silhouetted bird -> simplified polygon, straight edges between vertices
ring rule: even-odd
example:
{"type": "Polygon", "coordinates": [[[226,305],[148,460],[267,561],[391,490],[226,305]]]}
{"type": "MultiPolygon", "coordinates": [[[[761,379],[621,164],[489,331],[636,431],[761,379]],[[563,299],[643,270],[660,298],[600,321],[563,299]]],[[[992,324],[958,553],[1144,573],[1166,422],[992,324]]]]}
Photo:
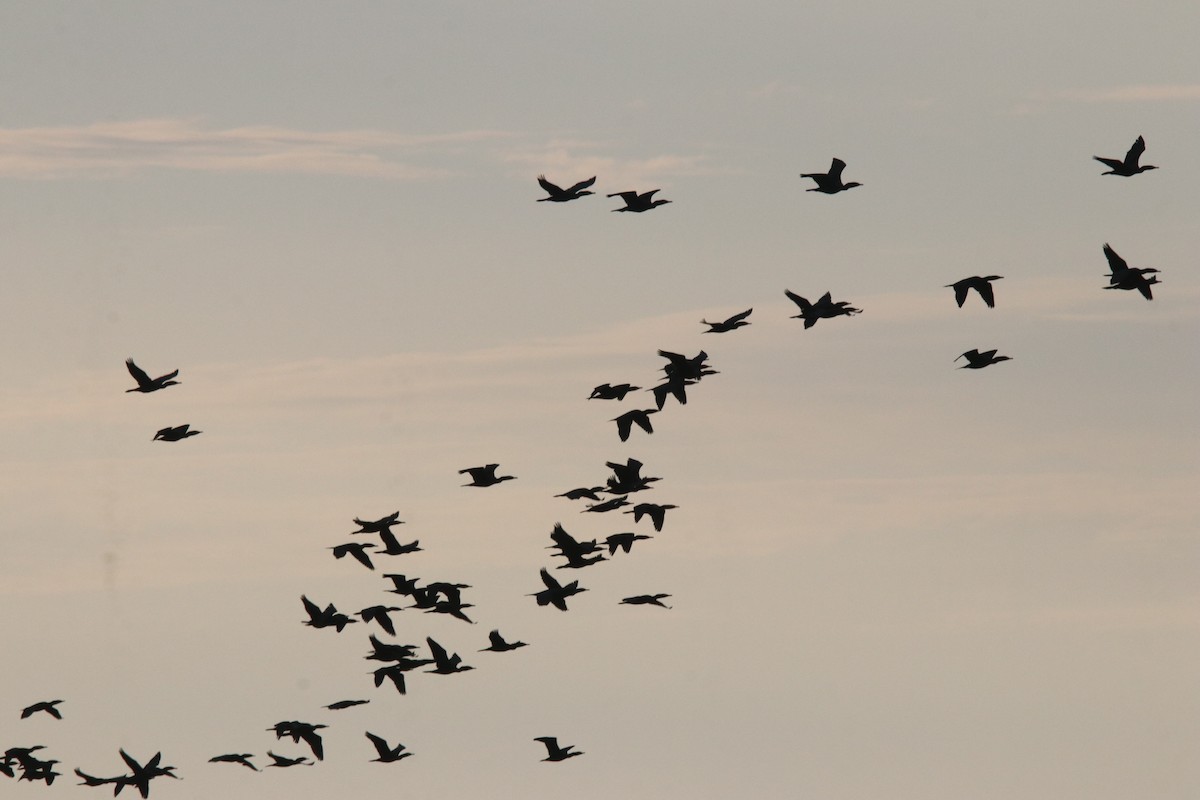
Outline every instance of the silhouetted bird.
{"type": "Polygon", "coordinates": [[[672,595],[659,593],[654,595],[640,595],[623,598],[619,604],[640,605],[654,605],[668,609],[672,608],[662,603],[661,600],[672,595]]]}
{"type": "Polygon", "coordinates": [[[641,503],[636,505],[633,509],[623,512],[634,514],[635,523],[640,521],[643,515],[649,516],[653,523],[655,530],[661,532],[665,518],[665,514],[667,510],[677,508],[677,506],[668,504],[641,503]]]}
{"type": "Polygon", "coordinates": [[[435,669],[425,671],[436,674],[452,674],[473,669],[473,667],[461,664],[462,660],[458,654],[448,655],[447,651],[438,643],[430,637],[426,637],[435,665],[435,669]]]}
{"type": "Polygon", "coordinates": [[[143,798],[148,798],[149,782],[156,777],[166,776],[178,779],[173,773],[174,766],[160,767],[161,752],[157,753],[143,766],[120,748],[119,752],[122,758],[131,770],[131,774],[118,779],[118,785],[114,791],[114,795],[119,793],[120,788],[126,785],[131,785],[136,787],[143,798]]]}
{"type": "Polygon", "coordinates": [[[626,204],[624,208],[612,209],[613,211],[640,213],[673,201],[661,199],[652,200],[653,195],[661,190],[656,189],[642,194],[635,191],[630,191],[608,194],[608,198],[620,196],[626,204]]]}
{"type": "MultiPolygon", "coordinates": [[[[373,652],[364,658],[370,660],[393,661],[401,662],[408,660],[413,656],[418,649],[416,645],[387,643],[381,641],[373,634],[369,634],[369,641],[373,648],[373,652]]],[[[420,667],[423,663],[413,665],[420,667]]]]}
{"type": "Polygon", "coordinates": [[[649,484],[662,479],[658,477],[643,477],[640,470],[645,464],[630,457],[625,464],[614,462],[606,462],[606,466],[613,470],[614,474],[607,480],[608,492],[612,494],[627,494],[651,488],[649,484]]]}
{"type": "Polygon", "coordinates": [[[152,379],[130,359],[126,359],[126,365],[129,372],[138,384],[136,388],[126,390],[126,393],[134,392],[149,393],[173,385],[179,385],[179,381],[172,380],[180,374],[178,369],[168,374],[152,379]]]}
{"type": "Polygon", "coordinates": [[[408,554],[423,551],[419,546],[419,540],[415,540],[411,543],[403,544],[399,543],[396,537],[389,531],[379,531],[379,535],[385,548],[376,552],[379,554],[392,556],[408,554]]]}
{"type": "Polygon", "coordinates": [[[1115,175],[1129,177],[1145,171],[1158,168],[1151,165],[1139,166],[1139,160],[1145,150],[1145,143],[1143,137],[1139,136],[1132,145],[1123,159],[1116,159],[1094,156],[1094,159],[1109,167],[1109,170],[1101,174],[1106,175],[1115,175]]]}
{"type": "Polygon", "coordinates": [[[425,609],[425,613],[441,613],[450,615],[472,624],[476,623],[466,615],[465,609],[474,607],[473,604],[463,603],[457,600],[443,600],[435,602],[431,607],[425,609]]]}
{"type": "Polygon", "coordinates": [[[53,700],[51,701],[41,701],[33,704],[23,709],[20,715],[21,719],[25,719],[38,712],[44,712],[57,719],[62,719],[61,714],[56,707],[64,701],[60,700],[53,700]]]}
{"type": "Polygon", "coordinates": [[[552,605],[563,611],[567,610],[566,598],[587,590],[578,586],[578,581],[573,581],[565,586],[561,584],[544,567],[539,571],[546,589],[530,595],[535,597],[539,606],[552,605]]]}
{"type": "Polygon", "coordinates": [[[405,524],[403,521],[398,520],[399,511],[379,519],[372,521],[365,521],[356,517],[353,522],[361,527],[360,529],[351,533],[381,533],[386,532],[390,533],[390,530],[393,525],[405,524]]]}
{"type": "Polygon", "coordinates": [[[374,566],[365,549],[377,547],[374,543],[366,542],[351,542],[328,548],[332,550],[335,558],[341,559],[348,554],[350,555],[361,564],[369,569],[374,570],[374,566]]]}
{"type": "Polygon", "coordinates": [[[331,602],[323,611],[318,605],[302,595],[302,602],[310,618],[302,624],[316,628],[335,627],[339,633],[343,630],[345,626],[356,622],[344,614],[339,612],[331,602]]]}
{"type": "Polygon", "coordinates": [[[373,744],[378,754],[377,758],[370,761],[385,763],[392,763],[412,755],[412,753],[404,752],[406,749],[405,745],[399,743],[394,747],[389,746],[387,742],[383,738],[366,731],[365,735],[373,744]]]}
{"type": "Polygon", "coordinates": [[[599,548],[595,539],[584,541],[577,540],[562,527],[561,523],[556,522],[550,536],[554,543],[547,549],[559,549],[559,554],[569,557],[581,557],[596,552],[599,548]]]}
{"type": "Polygon", "coordinates": [[[994,308],[994,295],[991,281],[1004,278],[1002,276],[990,275],[988,276],[974,276],[962,279],[945,287],[954,289],[955,297],[958,307],[962,307],[970,290],[974,289],[984,301],[989,308],[994,308]]]}
{"type": "Polygon", "coordinates": [[[790,317],[804,320],[804,329],[811,328],[819,319],[836,317],[843,315],[851,316],[855,314],[861,313],[861,309],[851,307],[847,301],[841,301],[834,303],[831,299],[831,294],[827,291],[816,303],[810,303],[806,298],[785,289],[785,295],[795,303],[800,309],[801,313],[790,317]]]}
{"type": "Polygon", "coordinates": [[[275,762],[266,766],[271,767],[279,767],[284,768],[299,765],[312,765],[312,762],[306,757],[302,757],[292,758],[279,755],[268,750],[267,755],[275,762]]]}
{"type": "Polygon", "coordinates": [[[1137,290],[1148,300],[1153,300],[1150,286],[1160,282],[1154,273],[1159,273],[1156,268],[1132,268],[1106,243],[1102,249],[1110,266],[1110,285],[1105,289],[1137,290]]]}
{"type": "Polygon", "coordinates": [[[505,641],[498,630],[492,630],[489,634],[490,646],[480,651],[503,652],[514,650],[528,645],[522,641],[509,642],[505,641]]]}
{"type": "Polygon", "coordinates": [[[648,409],[642,410],[632,409],[611,420],[617,423],[619,437],[623,442],[628,440],[632,427],[635,423],[648,434],[653,433],[653,428],[649,418],[650,414],[656,413],[656,409],[648,409]]]}
{"type": "Polygon", "coordinates": [[[398,607],[392,607],[380,605],[375,605],[360,610],[359,614],[363,622],[376,622],[388,635],[396,636],[394,625],[389,615],[389,612],[402,610],[398,607]]]}
{"type": "Polygon", "coordinates": [[[981,352],[977,349],[973,349],[963,353],[954,360],[956,361],[965,357],[968,363],[958,368],[979,369],[1006,360],[1013,360],[1009,356],[996,356],[997,350],[992,350],[981,352]]]}
{"type": "Polygon", "coordinates": [[[587,498],[598,502],[602,499],[596,493],[604,490],[604,487],[583,487],[570,490],[567,492],[555,495],[555,497],[564,497],[570,500],[577,500],[587,498]]]}
{"type": "Polygon", "coordinates": [[[283,721],[266,730],[274,731],[278,739],[288,736],[297,744],[302,738],[310,748],[317,760],[323,760],[323,741],[321,735],[316,731],[328,727],[323,724],[315,724],[298,721],[283,721]]]}
{"type": "Polygon", "coordinates": [[[406,695],[406,686],[404,673],[413,669],[405,664],[398,663],[379,668],[373,671],[375,687],[380,687],[385,680],[391,680],[398,693],[402,695],[406,695]]]}
{"type": "Polygon", "coordinates": [[[486,487],[491,486],[504,481],[516,479],[511,475],[496,477],[496,470],[499,464],[489,464],[481,467],[475,467],[458,470],[459,474],[470,474],[473,483],[463,485],[465,486],[486,487]]]}
{"type": "Polygon", "coordinates": [[[707,375],[718,374],[707,364],[708,354],[702,349],[696,356],[689,358],[681,354],[659,349],[656,353],[661,357],[667,359],[668,363],[662,368],[669,378],[677,376],[684,379],[698,381],[707,375]]]}
{"type": "Polygon", "coordinates": [[[556,737],[546,737],[537,737],[533,740],[544,744],[548,752],[548,756],[541,761],[559,762],[571,757],[582,755],[584,752],[573,750],[574,745],[569,745],[565,747],[559,747],[556,737]]]}
{"type": "Polygon", "coordinates": [[[538,202],[565,202],[585,196],[595,194],[591,191],[584,191],[593,185],[596,180],[595,176],[587,180],[577,183],[565,190],[547,180],[544,175],[538,175],[538,183],[550,196],[538,199],[538,202]]]}
{"type": "MultiPolygon", "coordinates": [[[[121,776],[109,778],[99,778],[84,772],[77,767],[74,771],[76,775],[82,779],[81,785],[94,787],[109,784],[120,784],[123,779],[121,776]]],[[[117,785],[114,790],[114,796],[118,794],[123,785],[117,785]]]]}
{"type": "Polygon", "coordinates": [[[341,700],[323,707],[329,710],[341,710],[369,703],[369,700],[341,700]]]}
{"type": "Polygon", "coordinates": [[[411,596],[415,592],[418,579],[414,578],[411,579],[404,575],[400,574],[384,574],[383,577],[392,580],[394,588],[388,591],[405,596],[411,596]]]}
{"type": "Polygon", "coordinates": [[[588,399],[608,399],[623,400],[626,394],[632,391],[642,388],[626,383],[615,385],[605,383],[597,386],[593,389],[588,399]]]}
{"type": "Polygon", "coordinates": [[[189,430],[190,424],[186,424],[178,426],[162,428],[151,439],[170,442],[175,442],[192,436],[199,435],[202,431],[189,430]]]}
{"type": "Polygon", "coordinates": [[[257,772],[259,769],[248,760],[254,756],[251,754],[224,754],[209,759],[209,763],[226,763],[239,764],[249,768],[257,772]]]}
{"type": "Polygon", "coordinates": [[[603,502],[590,504],[583,509],[581,513],[591,512],[600,513],[608,512],[629,504],[625,496],[620,496],[609,499],[603,502]]]}
{"type": "Polygon", "coordinates": [[[654,393],[657,410],[662,410],[668,396],[674,396],[678,403],[682,405],[687,405],[686,387],[693,385],[698,381],[686,379],[677,374],[673,374],[668,377],[667,381],[648,390],[654,393]]]}
{"type": "Polygon", "coordinates": [[[841,176],[843,171],[846,166],[845,162],[838,158],[833,158],[830,169],[828,173],[804,173],[799,176],[803,178],[812,178],[818,186],[805,190],[832,194],[863,185],[857,182],[843,183],[841,176]]]}
{"type": "Polygon", "coordinates": [[[709,329],[702,333],[722,333],[731,331],[743,326],[747,326],[751,324],[746,318],[751,314],[753,309],[751,308],[732,316],[721,322],[712,322],[702,319],[700,323],[709,326],[709,329]]]}
{"type": "Polygon", "coordinates": [[[604,540],[609,549],[610,556],[615,555],[616,549],[621,549],[626,553],[630,553],[633,543],[638,540],[645,540],[654,538],[648,535],[638,534],[631,532],[611,534],[604,540]]]}

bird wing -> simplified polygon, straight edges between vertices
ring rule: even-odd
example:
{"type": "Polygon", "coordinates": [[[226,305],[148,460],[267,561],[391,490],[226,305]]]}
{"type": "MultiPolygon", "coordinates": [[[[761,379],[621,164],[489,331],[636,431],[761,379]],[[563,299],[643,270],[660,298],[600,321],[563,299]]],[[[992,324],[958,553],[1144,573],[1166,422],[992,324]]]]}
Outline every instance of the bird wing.
{"type": "Polygon", "coordinates": [[[605,195],[610,198],[615,197],[620,197],[625,201],[627,205],[630,205],[638,200],[639,194],[635,191],[627,191],[625,192],[621,192],[605,195]]]}
{"type": "Polygon", "coordinates": [[[593,185],[596,180],[596,176],[591,177],[593,178],[579,182],[575,184],[567,190],[567,193],[572,194],[576,193],[593,185]]]}
{"type": "Polygon", "coordinates": [[[725,320],[724,324],[727,325],[746,319],[754,309],[751,308],[734,315],[725,320]]]}
{"type": "Polygon", "coordinates": [[[805,298],[789,290],[785,289],[785,295],[795,303],[800,308],[802,312],[807,312],[811,307],[811,303],[805,298]]]}
{"type": "Polygon", "coordinates": [[[1124,163],[1130,166],[1136,166],[1141,156],[1145,150],[1145,144],[1143,136],[1139,136],[1135,141],[1127,152],[1124,163]]]}
{"type": "Polygon", "coordinates": [[[383,738],[369,732],[365,732],[365,736],[370,740],[375,747],[380,758],[385,758],[391,755],[391,749],[383,738]]]}
{"type": "Polygon", "coordinates": [[[968,284],[964,281],[959,281],[950,285],[954,290],[956,302],[960,308],[964,305],[969,289],[968,284]]]}
{"type": "Polygon", "coordinates": [[[1148,281],[1143,279],[1138,281],[1137,286],[1138,291],[1148,300],[1153,300],[1151,286],[1152,281],[1148,281]]]}
{"type": "Polygon", "coordinates": [[[994,292],[991,283],[987,281],[983,281],[975,287],[981,297],[989,308],[994,308],[994,292]]]}
{"type": "Polygon", "coordinates": [[[1093,158],[1107,166],[1113,170],[1118,170],[1123,168],[1125,164],[1123,160],[1103,157],[1095,156],[1093,158]]]}
{"type": "Polygon", "coordinates": [[[1103,246],[1103,250],[1113,274],[1114,278],[1114,283],[1117,275],[1129,269],[1127,262],[1122,258],[1107,243],[1103,246]]]}
{"type": "Polygon", "coordinates": [[[840,182],[841,178],[840,177],[846,165],[846,163],[840,159],[835,157],[832,161],[828,175],[834,182],[840,182]]]}
{"type": "Polygon", "coordinates": [[[539,185],[552,196],[560,195],[564,192],[560,187],[548,181],[544,175],[538,175],[538,181],[539,185]]]}
{"type": "Polygon", "coordinates": [[[131,375],[140,386],[148,385],[151,382],[148,374],[138,367],[131,358],[126,360],[126,365],[128,370],[131,375]]]}
{"type": "Polygon", "coordinates": [[[447,651],[438,643],[430,637],[427,637],[427,642],[436,663],[440,666],[449,661],[447,651]]]}
{"type": "Polygon", "coordinates": [[[544,566],[540,572],[541,577],[547,588],[553,592],[562,592],[562,586],[549,572],[544,566]]]}

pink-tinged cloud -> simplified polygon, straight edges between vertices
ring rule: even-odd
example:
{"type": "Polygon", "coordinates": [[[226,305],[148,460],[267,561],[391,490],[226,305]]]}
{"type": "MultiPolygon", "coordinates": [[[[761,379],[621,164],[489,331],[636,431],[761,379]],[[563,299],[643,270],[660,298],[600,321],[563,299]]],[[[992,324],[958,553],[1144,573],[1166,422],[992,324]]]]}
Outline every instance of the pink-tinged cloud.
{"type": "Polygon", "coordinates": [[[309,131],[268,126],[249,126],[221,129],[205,127],[197,119],[160,118],[98,123],[88,125],[0,129],[0,176],[28,178],[117,177],[148,169],[170,169],[234,173],[277,173],[339,175],[404,180],[428,180],[448,174],[448,170],[430,164],[429,151],[502,138],[508,134],[486,130],[424,135],[409,135],[372,129],[325,131],[309,131]]]}

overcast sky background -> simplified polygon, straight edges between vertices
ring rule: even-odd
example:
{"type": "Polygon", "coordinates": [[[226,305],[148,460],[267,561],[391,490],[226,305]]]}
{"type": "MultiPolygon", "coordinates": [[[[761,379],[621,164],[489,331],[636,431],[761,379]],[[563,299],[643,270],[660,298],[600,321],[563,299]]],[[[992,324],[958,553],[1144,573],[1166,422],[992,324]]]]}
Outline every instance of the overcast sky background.
{"type": "Polygon", "coordinates": [[[1200,211],[1200,8],[1191,2],[837,3],[218,3],[7,3],[0,11],[0,259],[5,271],[0,419],[0,597],[4,603],[0,746],[44,744],[64,774],[53,786],[3,783],[13,796],[108,796],[78,787],[70,769],[118,775],[120,747],[145,760],[159,750],[185,781],[156,780],[153,798],[449,797],[897,800],[1182,800],[1200,793],[1200,665],[1197,216],[1200,211]],[[408,696],[372,687],[365,624],[338,633],[304,628],[300,594],[348,611],[391,599],[380,576],[328,552],[364,519],[397,511],[425,552],[384,561],[379,570],[466,583],[476,625],[408,610],[395,615],[402,643],[433,636],[476,668],[463,676],[410,675],[408,696]],[[640,498],[675,504],[660,535],[607,562],[567,575],[588,588],[565,614],[533,603],[554,522],[583,539],[651,527],[628,516],[587,514],[555,493],[604,483],[607,462],[632,457],[663,480],[640,498]],[[709,353],[715,374],[622,444],[610,418],[654,401],[642,391],[619,403],[585,399],[603,381],[654,385],[664,350],[709,353]],[[264,730],[283,719],[328,724],[324,764],[258,773],[206,760],[222,752],[304,752],[264,730]],[[1105,241],[1135,266],[1161,269],[1154,300],[1105,289],[1105,241]],[[804,330],[783,289],[814,298],[827,291],[864,311],[804,330]],[[1121,157],[1139,134],[1157,170],[1128,179],[1106,176],[1092,155],[1121,157]],[[960,310],[946,284],[974,274],[999,274],[994,311],[972,296],[960,310]],[[539,203],[538,173],[564,186],[597,174],[597,195],[566,204],[539,203]],[[182,384],[151,395],[128,394],[127,356],[155,376],[179,367],[182,384]],[[805,191],[836,155],[863,187],[834,197],[805,191]],[[463,488],[457,469],[492,462],[519,479],[484,490],[463,488]],[[655,188],[673,204],[636,216],[602,194],[655,188]],[[416,753],[399,765],[372,764],[368,729],[416,753]],[[995,348],[1015,359],[981,371],[956,370],[959,352],[995,348]],[[751,326],[719,337],[698,324],[752,307],[751,326]],[[540,764],[544,734],[587,753],[562,764],[540,764]],[[64,720],[17,718],[25,704],[62,697],[64,720]],[[479,653],[493,627],[531,646],[508,654],[479,653]],[[205,433],[177,444],[150,441],[154,430],[187,422],[205,433]],[[617,605],[621,596],[670,592],[673,610],[617,605]],[[320,707],[346,697],[372,703],[336,713],[320,707]]]}

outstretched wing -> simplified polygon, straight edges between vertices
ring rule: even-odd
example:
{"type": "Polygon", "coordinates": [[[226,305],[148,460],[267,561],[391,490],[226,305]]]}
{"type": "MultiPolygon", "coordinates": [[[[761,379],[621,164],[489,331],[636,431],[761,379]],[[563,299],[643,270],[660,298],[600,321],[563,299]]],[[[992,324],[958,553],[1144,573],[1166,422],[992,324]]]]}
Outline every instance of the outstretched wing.
{"type": "Polygon", "coordinates": [[[831,166],[828,174],[830,179],[836,182],[840,182],[842,172],[846,166],[846,163],[840,159],[835,157],[832,160],[831,166]]]}
{"type": "Polygon", "coordinates": [[[131,375],[140,386],[148,385],[151,382],[148,374],[136,365],[132,358],[128,358],[126,362],[127,369],[131,375]]]}
{"type": "Polygon", "coordinates": [[[1119,274],[1129,271],[1128,263],[1122,258],[1107,243],[1103,246],[1103,250],[1113,274],[1114,280],[1119,274]]]}
{"type": "Polygon", "coordinates": [[[789,290],[785,289],[785,295],[795,303],[799,307],[802,312],[807,312],[811,307],[811,303],[805,298],[789,290]]]}
{"type": "Polygon", "coordinates": [[[574,194],[593,185],[596,180],[596,176],[594,176],[587,180],[579,182],[575,184],[567,190],[567,193],[574,194]]]}
{"type": "Polygon", "coordinates": [[[1139,160],[1145,149],[1145,144],[1143,136],[1139,136],[1127,152],[1124,164],[1132,166],[1137,165],[1139,160]]]}

